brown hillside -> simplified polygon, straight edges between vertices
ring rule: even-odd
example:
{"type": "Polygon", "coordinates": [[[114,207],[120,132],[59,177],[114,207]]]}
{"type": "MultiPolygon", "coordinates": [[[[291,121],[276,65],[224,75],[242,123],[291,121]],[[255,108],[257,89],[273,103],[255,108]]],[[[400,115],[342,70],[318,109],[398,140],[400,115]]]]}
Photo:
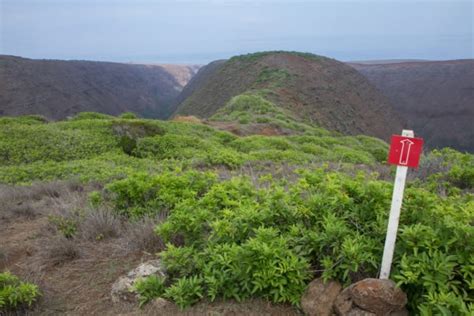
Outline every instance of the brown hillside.
{"type": "Polygon", "coordinates": [[[459,150],[474,152],[474,60],[441,61],[433,62],[410,62],[391,64],[380,64],[372,65],[350,64],[369,79],[381,92],[389,98],[394,108],[408,123],[407,127],[414,129],[416,134],[424,137],[428,147],[451,147],[459,150]]]}
{"type": "Polygon", "coordinates": [[[185,78],[175,78],[177,65],[172,69],[174,73],[165,68],[158,65],[144,65],[83,61],[39,60],[34,60],[11,56],[0,55],[0,115],[13,115],[40,114],[52,119],[62,119],[81,111],[92,111],[115,115],[128,111],[147,117],[167,118],[171,111],[171,103],[177,96],[183,87],[185,78]]]}
{"type": "Polygon", "coordinates": [[[387,100],[362,76],[352,68],[335,60],[310,54],[283,52],[266,52],[235,57],[227,61],[219,61],[202,68],[185,88],[180,96],[180,103],[175,114],[186,115],[193,115],[206,118],[211,116],[234,96],[254,91],[258,92],[277,105],[289,110],[302,120],[346,134],[365,134],[387,139],[389,135],[401,131],[401,125],[396,115],[392,112],[387,100]]]}

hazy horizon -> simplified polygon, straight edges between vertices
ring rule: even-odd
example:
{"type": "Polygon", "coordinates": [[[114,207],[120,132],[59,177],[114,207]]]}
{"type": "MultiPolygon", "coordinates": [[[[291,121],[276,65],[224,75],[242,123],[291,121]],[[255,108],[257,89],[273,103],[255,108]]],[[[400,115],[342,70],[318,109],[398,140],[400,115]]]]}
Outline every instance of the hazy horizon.
{"type": "Polygon", "coordinates": [[[425,60],[474,59],[473,1],[393,1],[389,0],[309,1],[270,0],[250,1],[226,1],[208,0],[188,1],[106,0],[102,1],[82,0],[61,1],[57,0],[0,0],[0,54],[15,55],[29,58],[52,59],[71,59],[147,63],[173,63],[204,64],[214,60],[257,51],[284,50],[309,52],[346,61],[364,60],[418,59],[425,60]]]}

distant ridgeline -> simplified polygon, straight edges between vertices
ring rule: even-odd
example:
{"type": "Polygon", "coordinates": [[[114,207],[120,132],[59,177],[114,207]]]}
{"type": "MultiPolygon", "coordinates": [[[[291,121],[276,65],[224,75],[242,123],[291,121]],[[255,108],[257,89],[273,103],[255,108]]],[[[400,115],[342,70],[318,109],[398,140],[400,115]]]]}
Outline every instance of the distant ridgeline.
{"type": "Polygon", "coordinates": [[[186,82],[196,71],[195,66],[146,65],[84,61],[40,60],[36,60],[10,56],[0,55],[0,115],[15,115],[38,114],[54,120],[63,119],[83,111],[92,111],[115,115],[125,112],[131,111],[145,117],[151,117],[165,119],[170,115],[172,102],[178,95],[186,82]]]}
{"type": "Polygon", "coordinates": [[[414,129],[416,133],[423,136],[429,147],[434,148],[451,147],[463,151],[474,152],[474,59],[466,60],[409,62],[370,64],[350,64],[368,79],[390,100],[394,110],[407,121],[406,127],[414,129]]]}

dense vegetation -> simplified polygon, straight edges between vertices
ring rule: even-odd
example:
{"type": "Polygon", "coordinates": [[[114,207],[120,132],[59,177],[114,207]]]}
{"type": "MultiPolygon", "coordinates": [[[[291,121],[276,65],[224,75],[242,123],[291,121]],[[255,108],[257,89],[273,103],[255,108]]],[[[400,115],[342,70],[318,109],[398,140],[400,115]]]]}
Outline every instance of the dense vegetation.
{"type": "MultiPolygon", "coordinates": [[[[74,178],[84,182],[98,181],[106,185],[103,190],[91,194],[91,204],[111,206],[124,220],[134,221],[150,215],[166,214],[166,219],[154,230],[168,245],[159,255],[169,272],[166,280],[154,277],[140,281],[136,286],[141,305],[158,296],[169,298],[184,308],[202,299],[231,298],[239,300],[255,297],[298,305],[306,284],[314,278],[336,279],[347,284],[365,277],[376,277],[379,269],[392,190],[392,170],[384,164],[388,146],[383,141],[365,136],[342,136],[299,121],[264,98],[264,91],[236,96],[212,117],[212,121],[240,121],[240,125],[267,124],[287,130],[288,136],[269,136],[255,135],[239,137],[204,124],[136,119],[129,114],[119,118],[92,113],[82,114],[68,121],[49,123],[36,117],[0,118],[0,182],[25,185],[37,181],[74,178]]],[[[403,207],[392,277],[407,292],[411,311],[425,315],[440,313],[467,314],[474,311],[474,197],[474,156],[445,149],[425,154],[419,170],[411,172],[403,207]]],[[[65,222],[65,234],[75,234],[65,222]]],[[[61,218],[52,221],[62,227],[61,218]]]]}

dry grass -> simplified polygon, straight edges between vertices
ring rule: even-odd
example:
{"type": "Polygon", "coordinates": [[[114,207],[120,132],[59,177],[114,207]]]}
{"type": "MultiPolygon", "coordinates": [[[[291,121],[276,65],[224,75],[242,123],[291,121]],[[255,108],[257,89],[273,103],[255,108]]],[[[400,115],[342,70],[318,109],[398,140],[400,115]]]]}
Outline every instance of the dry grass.
{"type": "Polygon", "coordinates": [[[91,241],[95,241],[118,237],[121,232],[121,222],[119,218],[109,209],[100,208],[98,209],[90,209],[86,212],[85,217],[80,224],[79,229],[79,233],[81,238],[91,241]]]}
{"type": "Polygon", "coordinates": [[[62,236],[58,236],[50,240],[48,244],[44,246],[40,253],[43,260],[43,265],[50,266],[55,266],[60,265],[73,260],[80,258],[81,252],[79,247],[77,241],[73,239],[69,239],[62,236]]]}
{"type": "Polygon", "coordinates": [[[197,123],[201,124],[202,122],[202,120],[194,116],[178,116],[180,115],[176,116],[172,119],[173,121],[182,122],[197,123]]]}
{"type": "Polygon", "coordinates": [[[10,214],[14,216],[15,217],[19,216],[22,217],[29,219],[33,219],[37,214],[36,210],[31,202],[27,202],[25,203],[21,203],[10,206],[8,210],[10,214]]]}
{"type": "Polygon", "coordinates": [[[162,222],[166,219],[167,215],[165,212],[156,217],[147,217],[137,221],[127,223],[124,233],[123,239],[126,249],[130,252],[141,252],[156,253],[164,249],[165,245],[162,239],[155,233],[154,229],[156,225],[162,222]]]}
{"type": "MultiPolygon", "coordinates": [[[[77,192],[81,192],[84,190],[83,186],[76,181],[53,181],[55,182],[43,183],[36,183],[29,186],[18,186],[0,185],[0,216],[7,218],[24,217],[29,219],[33,218],[43,211],[41,208],[42,204],[39,202],[47,200],[63,200],[62,198],[77,192]]],[[[49,210],[44,211],[49,212],[49,210]]]]}

